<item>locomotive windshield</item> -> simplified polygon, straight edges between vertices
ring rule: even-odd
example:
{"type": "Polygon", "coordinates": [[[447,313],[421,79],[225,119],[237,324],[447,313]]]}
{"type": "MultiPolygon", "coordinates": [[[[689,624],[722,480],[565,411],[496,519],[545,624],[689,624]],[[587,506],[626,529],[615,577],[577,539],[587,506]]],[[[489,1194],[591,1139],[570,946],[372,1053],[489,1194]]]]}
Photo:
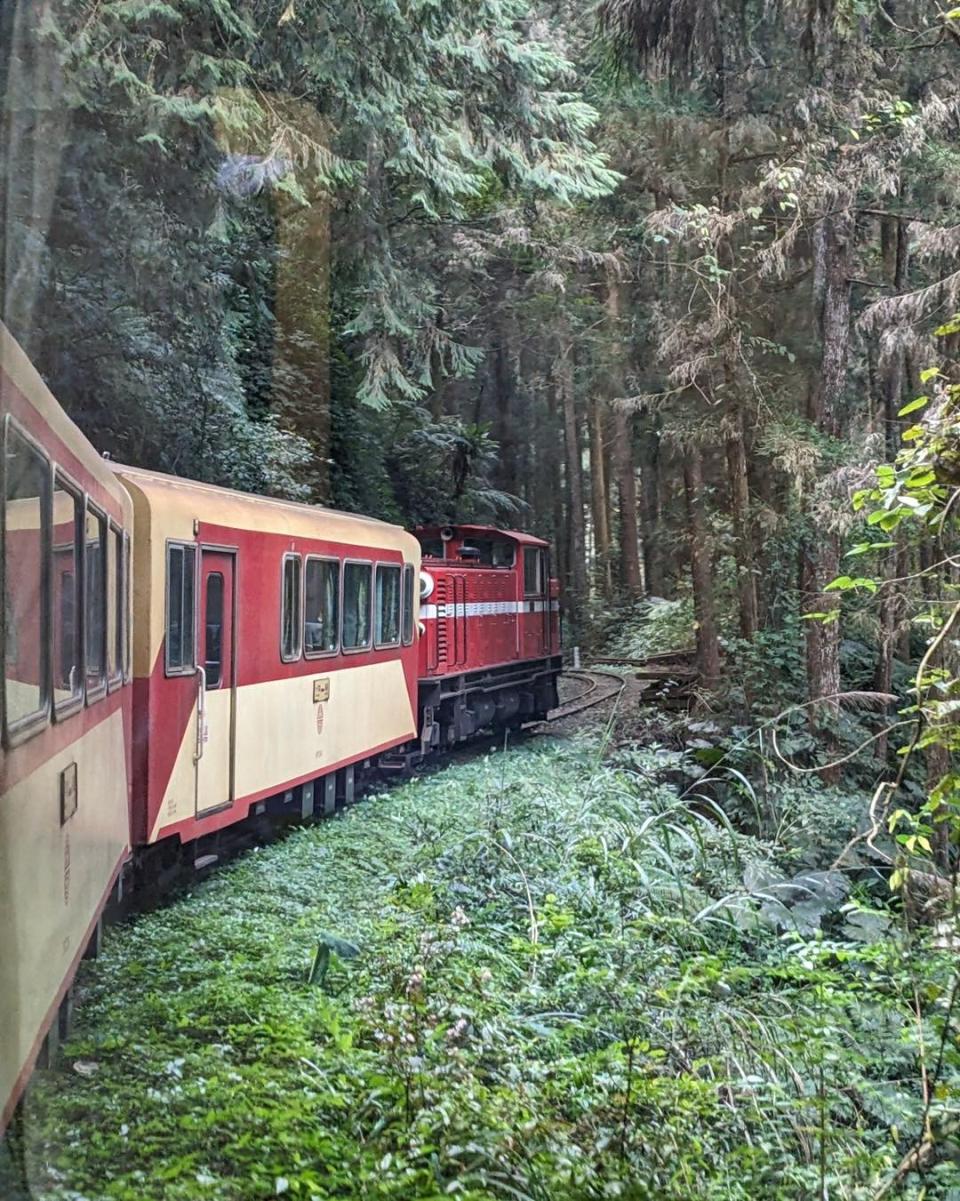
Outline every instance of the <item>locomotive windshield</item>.
{"type": "Polygon", "coordinates": [[[514,563],[514,549],[513,544],[505,539],[471,539],[470,544],[478,553],[477,560],[483,565],[498,568],[511,568],[514,563]]]}
{"type": "Polygon", "coordinates": [[[423,557],[431,557],[440,559],[444,559],[444,542],[438,537],[434,538],[430,537],[420,537],[419,540],[423,557]]]}

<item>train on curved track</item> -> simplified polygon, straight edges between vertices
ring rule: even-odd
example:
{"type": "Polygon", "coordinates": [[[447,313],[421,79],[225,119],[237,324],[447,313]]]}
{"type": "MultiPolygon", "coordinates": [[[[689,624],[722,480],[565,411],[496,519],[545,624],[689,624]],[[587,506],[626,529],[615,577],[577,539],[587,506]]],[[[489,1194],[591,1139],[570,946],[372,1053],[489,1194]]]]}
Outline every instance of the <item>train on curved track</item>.
{"type": "Polygon", "coordinates": [[[556,703],[560,666],[559,595],[546,542],[522,533],[470,525],[405,530],[377,520],[238,492],[106,462],[67,417],[9,332],[0,324],[0,405],[3,451],[0,473],[0,633],[3,673],[0,706],[0,1130],[6,1126],[36,1062],[50,1053],[68,1020],[72,982],[80,959],[96,950],[105,906],[135,883],[162,889],[182,863],[211,863],[221,833],[234,827],[329,814],[351,800],[363,769],[402,770],[427,754],[495,728],[541,719],[556,703]]]}

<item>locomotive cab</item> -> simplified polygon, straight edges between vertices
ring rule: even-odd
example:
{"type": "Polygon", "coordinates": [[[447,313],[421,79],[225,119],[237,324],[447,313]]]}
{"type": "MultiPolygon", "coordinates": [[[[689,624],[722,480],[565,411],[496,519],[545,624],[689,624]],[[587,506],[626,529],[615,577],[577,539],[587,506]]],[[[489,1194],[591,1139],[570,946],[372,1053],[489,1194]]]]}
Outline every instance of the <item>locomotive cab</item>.
{"type": "Polygon", "coordinates": [[[524,722],[542,719],[557,703],[557,679],[560,669],[559,586],[550,574],[549,543],[521,532],[471,525],[419,528],[416,532],[422,552],[419,667],[420,724],[423,749],[453,745],[486,728],[517,728],[524,722]]]}

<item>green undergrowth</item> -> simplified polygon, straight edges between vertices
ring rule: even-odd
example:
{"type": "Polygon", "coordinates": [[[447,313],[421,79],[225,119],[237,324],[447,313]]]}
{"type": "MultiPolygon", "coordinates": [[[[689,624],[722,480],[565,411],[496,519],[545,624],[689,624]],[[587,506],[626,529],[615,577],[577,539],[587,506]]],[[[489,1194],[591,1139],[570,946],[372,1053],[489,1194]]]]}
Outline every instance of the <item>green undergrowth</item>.
{"type": "MultiPolygon", "coordinates": [[[[797,849],[738,834],[706,797],[693,804],[673,787],[677,757],[650,750],[617,765],[600,763],[596,745],[537,742],[417,779],[237,861],[176,904],[110,932],[102,958],[85,972],[78,1030],[59,1070],[39,1073],[27,1100],[22,1151],[35,1198],[61,1201],[258,1201],[268,1198],[646,1199],[869,1198],[893,1172],[924,1124],[920,1060],[936,1083],[930,1120],[947,1124],[957,1077],[952,1044],[938,1044],[951,967],[948,952],[925,948],[920,986],[894,917],[868,904],[863,882],[798,863],[797,849]]],[[[935,1161],[891,1196],[959,1197],[955,1168],[935,1161]]]]}

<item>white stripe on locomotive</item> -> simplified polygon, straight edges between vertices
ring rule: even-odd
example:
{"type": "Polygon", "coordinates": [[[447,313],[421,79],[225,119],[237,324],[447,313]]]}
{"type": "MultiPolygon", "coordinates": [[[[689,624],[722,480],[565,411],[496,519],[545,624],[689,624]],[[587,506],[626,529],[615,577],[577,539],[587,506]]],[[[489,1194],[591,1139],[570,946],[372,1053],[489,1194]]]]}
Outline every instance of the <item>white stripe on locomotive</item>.
{"type": "Polygon", "coordinates": [[[420,620],[427,620],[441,618],[490,616],[526,613],[541,613],[548,609],[552,612],[559,612],[559,600],[521,601],[453,602],[439,605],[427,604],[420,607],[420,620]]]}

